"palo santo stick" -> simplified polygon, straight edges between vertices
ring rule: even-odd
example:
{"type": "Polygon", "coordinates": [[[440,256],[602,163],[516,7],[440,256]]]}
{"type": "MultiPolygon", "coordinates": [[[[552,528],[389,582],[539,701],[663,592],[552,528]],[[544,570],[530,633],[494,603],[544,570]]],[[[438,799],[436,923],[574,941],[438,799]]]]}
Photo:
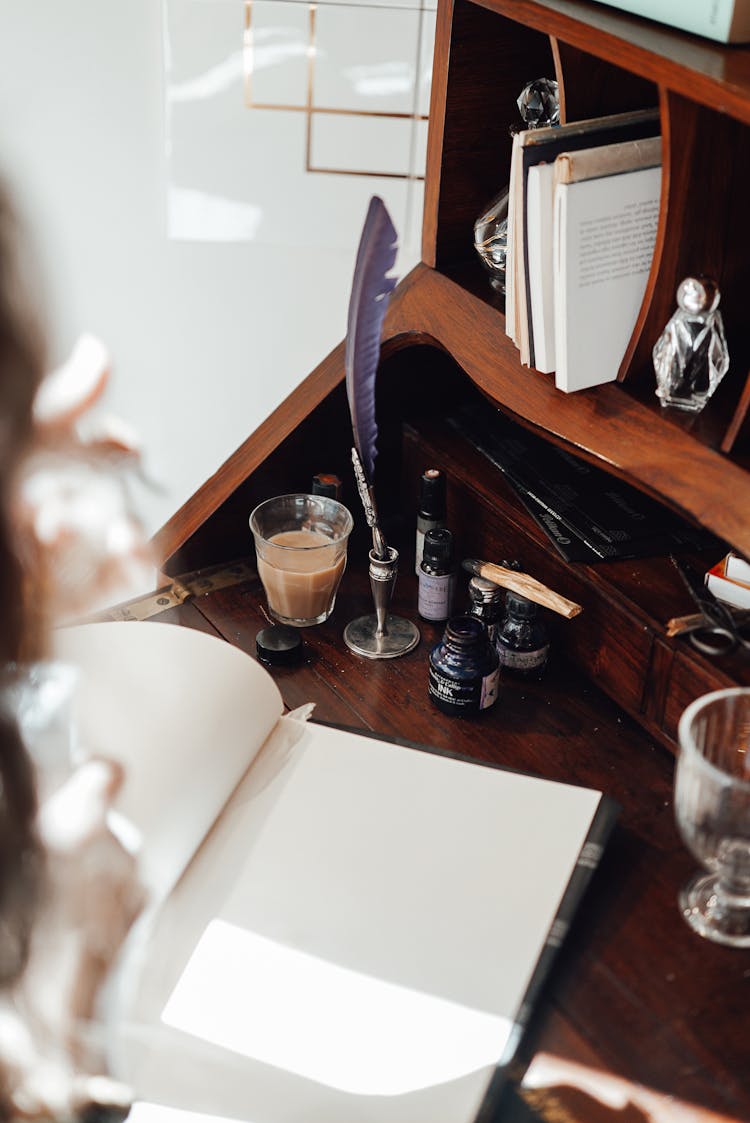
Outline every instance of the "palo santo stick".
{"type": "MultiPolygon", "coordinates": [[[[672,638],[710,625],[703,614],[699,613],[669,619],[665,627],[665,635],[672,638]]],[[[736,625],[750,624],[750,609],[739,609],[725,604],[736,625]]]]}
{"type": "Polygon", "coordinates": [[[527,599],[552,610],[568,619],[575,617],[582,611],[582,606],[563,597],[529,575],[502,567],[495,564],[474,559],[465,559],[462,564],[465,569],[475,575],[482,577],[527,599]]]}
{"type": "Polygon", "coordinates": [[[667,622],[665,630],[667,637],[675,637],[686,632],[689,632],[705,624],[705,619],[701,613],[671,618],[667,622]]]}

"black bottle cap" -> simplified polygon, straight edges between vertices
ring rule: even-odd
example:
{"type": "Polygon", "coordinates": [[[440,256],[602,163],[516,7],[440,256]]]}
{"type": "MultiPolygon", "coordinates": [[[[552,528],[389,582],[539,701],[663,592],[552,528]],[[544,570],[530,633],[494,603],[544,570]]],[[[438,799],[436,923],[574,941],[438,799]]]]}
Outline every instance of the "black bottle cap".
{"type": "Polygon", "coordinates": [[[519,617],[527,619],[532,619],[536,617],[538,613],[538,606],[537,604],[518,594],[508,591],[506,594],[506,609],[519,617]]]}
{"type": "Polygon", "coordinates": [[[479,576],[472,576],[469,581],[469,595],[472,602],[479,604],[491,604],[499,602],[503,592],[502,588],[495,583],[479,576]]]}
{"type": "Polygon", "coordinates": [[[256,648],[259,660],[272,665],[292,665],[301,661],[303,649],[303,645],[301,635],[297,629],[281,625],[272,625],[259,632],[256,638],[256,648]]]}
{"type": "Polygon", "coordinates": [[[419,511],[423,517],[441,519],[445,517],[446,505],[446,481],[445,476],[441,470],[432,468],[426,470],[422,475],[420,482],[419,511]]]}
{"type": "Polygon", "coordinates": [[[313,477],[311,494],[318,495],[339,500],[342,485],[339,477],[335,475],[321,473],[313,477]]]}
{"type": "Polygon", "coordinates": [[[439,566],[449,566],[452,560],[453,552],[453,536],[451,531],[445,528],[435,528],[427,531],[424,539],[423,562],[439,566]]]}

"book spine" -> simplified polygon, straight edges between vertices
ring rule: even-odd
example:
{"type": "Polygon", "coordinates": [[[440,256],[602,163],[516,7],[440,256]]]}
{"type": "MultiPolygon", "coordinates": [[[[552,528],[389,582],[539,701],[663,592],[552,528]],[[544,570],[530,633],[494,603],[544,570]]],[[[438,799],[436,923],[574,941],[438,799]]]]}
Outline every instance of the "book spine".
{"type": "Polygon", "coordinates": [[[555,163],[555,183],[568,184],[596,178],[602,178],[661,165],[661,137],[657,136],[563,153],[557,156],[555,163]]]}

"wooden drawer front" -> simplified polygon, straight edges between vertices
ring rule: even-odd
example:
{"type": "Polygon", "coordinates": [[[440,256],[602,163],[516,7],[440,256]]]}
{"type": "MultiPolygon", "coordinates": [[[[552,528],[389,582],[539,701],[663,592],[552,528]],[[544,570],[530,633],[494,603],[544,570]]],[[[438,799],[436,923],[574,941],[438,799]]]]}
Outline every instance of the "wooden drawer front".
{"type": "Polygon", "coordinates": [[[717,669],[715,672],[699,664],[683,652],[677,652],[673,660],[671,672],[667,688],[663,720],[663,728],[666,734],[676,740],[679,718],[687,705],[702,694],[734,685],[732,681],[717,669]]]}
{"type": "Polygon", "coordinates": [[[645,683],[650,659],[653,637],[649,629],[639,624],[625,610],[597,594],[591,586],[571,580],[566,594],[584,605],[584,613],[571,623],[575,625],[579,619],[581,623],[564,634],[566,652],[591,679],[633,715],[638,716],[642,711],[645,683]],[[574,591],[580,584],[580,592],[574,591]]]}

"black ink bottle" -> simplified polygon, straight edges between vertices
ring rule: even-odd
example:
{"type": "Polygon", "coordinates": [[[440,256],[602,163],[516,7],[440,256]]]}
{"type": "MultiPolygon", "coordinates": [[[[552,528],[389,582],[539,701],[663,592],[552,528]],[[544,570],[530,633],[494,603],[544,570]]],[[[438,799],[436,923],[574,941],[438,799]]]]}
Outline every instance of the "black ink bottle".
{"type": "Polygon", "coordinates": [[[432,621],[444,621],[450,616],[455,580],[455,573],[453,565],[453,536],[450,530],[442,528],[428,530],[425,535],[423,555],[419,571],[418,602],[418,612],[424,619],[432,621]]]}
{"type": "Polygon", "coordinates": [[[549,636],[546,626],[540,618],[538,607],[534,602],[509,591],[505,600],[505,615],[495,634],[495,643],[503,673],[529,679],[541,679],[546,668],[549,652],[549,636]]]}
{"type": "Polygon", "coordinates": [[[430,700],[443,712],[452,716],[474,716],[493,705],[497,698],[499,682],[499,665],[497,652],[490,642],[483,623],[472,615],[463,615],[452,618],[448,623],[443,638],[430,652],[428,690],[430,700]]]}
{"type": "Polygon", "coordinates": [[[423,473],[420,482],[419,505],[417,518],[415,572],[419,574],[423,554],[425,533],[429,530],[443,528],[446,520],[446,482],[444,473],[438,469],[429,468],[423,473]]]}

